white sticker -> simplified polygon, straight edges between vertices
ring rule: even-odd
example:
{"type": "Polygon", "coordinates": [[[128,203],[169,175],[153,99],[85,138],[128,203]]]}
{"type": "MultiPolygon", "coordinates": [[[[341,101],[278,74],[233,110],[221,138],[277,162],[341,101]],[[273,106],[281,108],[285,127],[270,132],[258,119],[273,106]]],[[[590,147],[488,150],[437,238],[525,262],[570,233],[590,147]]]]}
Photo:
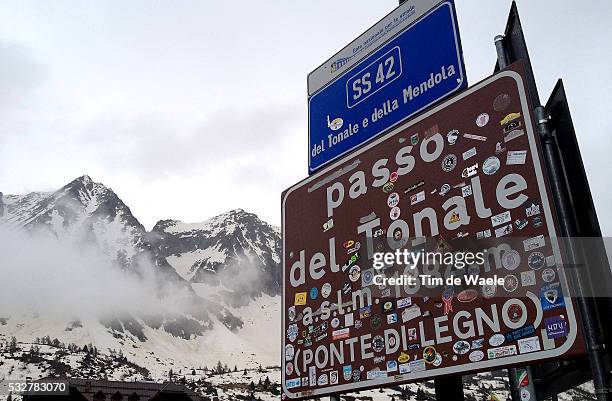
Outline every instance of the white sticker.
{"type": "Polygon", "coordinates": [[[525,164],[527,154],[527,150],[521,150],[519,151],[508,151],[507,154],[506,164],[509,165],[521,165],[525,164]]]}
{"type": "Polygon", "coordinates": [[[463,160],[466,160],[476,155],[477,153],[476,148],[474,147],[470,149],[464,152],[463,151],[462,157],[463,155],[463,160]]]}
{"type": "Polygon", "coordinates": [[[329,378],[330,385],[338,384],[338,380],[339,376],[338,375],[338,371],[331,371],[329,375],[330,375],[330,380],[329,378]]]}
{"type": "Polygon", "coordinates": [[[535,274],[536,272],[532,270],[532,271],[521,272],[521,285],[524,287],[531,286],[536,284],[536,276],[535,274]]]}
{"type": "Polygon", "coordinates": [[[491,231],[492,230],[489,229],[485,230],[477,232],[476,236],[478,240],[491,237],[491,231]]]}
{"type": "Polygon", "coordinates": [[[511,216],[510,211],[506,211],[504,212],[491,217],[491,222],[493,227],[499,226],[499,225],[510,222],[511,220],[511,216]]]}
{"type": "Polygon", "coordinates": [[[510,345],[512,346],[507,346],[495,348],[488,349],[487,353],[488,359],[493,359],[505,357],[515,355],[517,354],[517,349],[515,345],[510,345]]]}
{"type": "Polygon", "coordinates": [[[491,346],[496,347],[502,344],[505,340],[505,338],[503,334],[498,333],[491,336],[488,341],[491,346]]]}
{"type": "Polygon", "coordinates": [[[554,339],[550,339],[547,334],[546,329],[542,329],[541,332],[541,336],[543,345],[543,349],[546,350],[554,349],[555,347],[555,343],[554,339]]]}
{"type": "Polygon", "coordinates": [[[354,322],[354,318],[353,313],[348,313],[350,314],[345,314],[345,321],[344,326],[347,327],[353,326],[354,322]]]}
{"type": "Polygon", "coordinates": [[[521,339],[518,340],[518,347],[520,354],[533,352],[540,351],[541,349],[539,338],[536,336],[537,337],[532,337],[521,339]]]}
{"type": "Polygon", "coordinates": [[[411,297],[406,297],[408,298],[404,298],[397,300],[397,308],[399,309],[410,306],[412,304],[412,300],[411,297]]]}
{"type": "Polygon", "coordinates": [[[512,233],[513,229],[513,225],[511,224],[509,224],[496,229],[495,230],[495,237],[501,237],[509,234],[512,233]]]}
{"type": "Polygon", "coordinates": [[[470,196],[473,194],[472,187],[471,185],[467,185],[463,187],[462,188],[462,196],[465,197],[470,196]]]}
{"type": "Polygon", "coordinates": [[[403,310],[401,315],[402,317],[402,322],[405,323],[417,317],[421,316],[421,310],[419,306],[418,305],[414,305],[412,306],[407,308],[403,310]]]}
{"type": "Polygon", "coordinates": [[[545,246],[545,239],[543,235],[539,235],[539,236],[534,237],[523,240],[524,249],[525,251],[529,251],[540,248],[545,246]]]}
{"type": "Polygon", "coordinates": [[[476,362],[480,361],[484,358],[484,354],[482,351],[478,350],[476,350],[469,354],[469,360],[472,362],[476,362]]]}
{"type": "Polygon", "coordinates": [[[413,205],[425,200],[425,193],[426,192],[422,191],[415,194],[411,195],[410,199],[411,205],[413,205]]]}
{"type": "Polygon", "coordinates": [[[482,128],[483,127],[489,122],[489,115],[486,113],[483,113],[479,114],[476,120],[476,124],[477,126],[482,128]]]}
{"type": "Polygon", "coordinates": [[[506,143],[523,135],[524,133],[524,131],[519,129],[517,129],[508,133],[504,138],[504,142],[506,142],[506,143]]]}
{"type": "Polygon", "coordinates": [[[477,140],[482,141],[486,141],[487,139],[486,137],[478,135],[468,134],[464,134],[463,137],[469,139],[477,140]]]}
{"type": "Polygon", "coordinates": [[[523,401],[530,401],[531,397],[531,395],[528,389],[524,388],[521,388],[520,393],[520,400],[523,401]]]}

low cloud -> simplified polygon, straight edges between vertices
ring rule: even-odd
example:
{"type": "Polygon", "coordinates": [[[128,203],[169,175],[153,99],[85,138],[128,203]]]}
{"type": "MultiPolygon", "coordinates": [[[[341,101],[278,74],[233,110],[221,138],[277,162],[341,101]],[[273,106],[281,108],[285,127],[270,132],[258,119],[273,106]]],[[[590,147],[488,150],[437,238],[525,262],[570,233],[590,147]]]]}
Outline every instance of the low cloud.
{"type": "Polygon", "coordinates": [[[180,310],[185,307],[182,300],[188,297],[176,289],[166,292],[176,295],[172,298],[160,299],[156,290],[156,283],[152,266],[139,270],[140,275],[124,273],[115,263],[110,256],[103,253],[95,245],[88,245],[84,239],[59,239],[45,232],[27,233],[0,226],[0,317],[23,313],[35,312],[48,317],[66,318],[117,315],[124,313],[138,314],[155,313],[167,310],[180,310]]]}

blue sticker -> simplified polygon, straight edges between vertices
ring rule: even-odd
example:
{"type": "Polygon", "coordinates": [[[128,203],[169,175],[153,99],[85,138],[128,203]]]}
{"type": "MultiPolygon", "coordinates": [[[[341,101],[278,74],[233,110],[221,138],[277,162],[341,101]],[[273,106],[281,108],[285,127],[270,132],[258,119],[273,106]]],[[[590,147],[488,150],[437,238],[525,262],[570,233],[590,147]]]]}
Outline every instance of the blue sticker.
{"type": "Polygon", "coordinates": [[[350,380],[352,375],[352,366],[350,365],[345,365],[347,366],[343,366],[343,378],[346,380],[350,380]]]}
{"type": "Polygon", "coordinates": [[[317,287],[313,287],[310,291],[310,297],[313,301],[314,300],[318,297],[318,289],[317,287]]]}
{"type": "Polygon", "coordinates": [[[531,336],[535,333],[535,329],[532,323],[519,328],[507,333],[505,333],[505,338],[507,342],[515,341],[524,338],[531,336]]]}
{"type": "Polygon", "coordinates": [[[288,390],[289,389],[301,386],[301,378],[295,378],[297,379],[286,380],[285,386],[288,390]]]}
{"type": "Polygon", "coordinates": [[[550,310],[554,308],[565,306],[564,298],[562,290],[559,282],[547,284],[542,286],[540,290],[540,299],[543,311],[550,310]]]}
{"type": "Polygon", "coordinates": [[[563,316],[554,316],[549,318],[545,318],[544,321],[546,332],[548,337],[552,339],[557,338],[563,337],[567,337],[568,333],[568,326],[567,322],[563,316]]]}

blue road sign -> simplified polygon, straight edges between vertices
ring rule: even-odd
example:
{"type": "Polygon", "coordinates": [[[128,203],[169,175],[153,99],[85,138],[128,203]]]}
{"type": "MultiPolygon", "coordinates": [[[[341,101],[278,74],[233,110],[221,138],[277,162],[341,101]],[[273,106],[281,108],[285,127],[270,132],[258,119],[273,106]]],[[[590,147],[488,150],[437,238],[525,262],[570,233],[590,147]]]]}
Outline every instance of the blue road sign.
{"type": "Polygon", "coordinates": [[[312,173],[403,121],[446,97],[467,87],[453,0],[440,3],[414,21],[369,55],[309,97],[309,173],[312,173]]]}

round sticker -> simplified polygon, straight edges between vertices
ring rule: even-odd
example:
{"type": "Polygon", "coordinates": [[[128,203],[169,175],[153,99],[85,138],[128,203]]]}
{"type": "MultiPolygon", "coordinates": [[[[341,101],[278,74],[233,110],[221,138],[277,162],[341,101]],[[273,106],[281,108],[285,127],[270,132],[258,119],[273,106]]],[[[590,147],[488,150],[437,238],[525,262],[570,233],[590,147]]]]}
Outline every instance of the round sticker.
{"type": "Polygon", "coordinates": [[[392,172],[390,175],[389,181],[392,183],[396,182],[398,178],[398,173],[396,172],[392,172]]]}
{"type": "Polygon", "coordinates": [[[339,117],[336,118],[330,122],[328,118],[328,125],[333,131],[337,131],[338,130],[342,127],[343,123],[343,119],[339,117]]]}
{"type": "Polygon", "coordinates": [[[371,284],[373,282],[374,274],[372,270],[367,270],[362,273],[362,286],[366,286],[371,284]]]}
{"type": "Polygon", "coordinates": [[[294,346],[290,344],[289,344],[285,346],[285,360],[288,361],[292,360],[294,356],[295,352],[294,346]]]}
{"type": "Polygon", "coordinates": [[[431,346],[427,346],[423,351],[423,359],[424,359],[426,363],[431,364],[434,362],[437,354],[437,352],[435,348],[431,346]]]}
{"type": "Polygon", "coordinates": [[[295,306],[293,306],[288,309],[288,318],[290,322],[293,322],[295,320],[296,316],[296,310],[295,306]]]}
{"type": "Polygon", "coordinates": [[[484,127],[489,121],[489,115],[486,113],[480,113],[476,119],[476,125],[479,127],[484,127]]]}
{"type": "Polygon", "coordinates": [[[555,280],[556,275],[555,271],[551,268],[547,268],[542,271],[542,278],[545,282],[549,283],[555,280]]]}
{"type": "Polygon", "coordinates": [[[489,344],[494,347],[500,346],[505,340],[505,338],[503,334],[498,333],[493,335],[489,338],[489,344]]]}
{"type": "Polygon", "coordinates": [[[451,189],[451,188],[450,184],[446,183],[442,185],[440,189],[439,194],[442,196],[446,195],[451,189]]]}
{"type": "Polygon", "coordinates": [[[544,266],[545,262],[545,257],[543,253],[541,252],[532,252],[528,257],[528,264],[530,268],[534,270],[538,270],[544,266]]]}
{"type": "Polygon", "coordinates": [[[392,348],[395,346],[396,342],[396,337],[394,336],[390,336],[388,340],[389,347],[392,348]]]}
{"type": "Polygon", "coordinates": [[[511,304],[508,308],[508,316],[511,322],[516,323],[520,321],[523,315],[523,309],[517,304],[511,304]]]}
{"type": "Polygon", "coordinates": [[[381,352],[384,348],[384,340],[382,336],[380,335],[378,335],[374,337],[372,341],[372,347],[375,352],[381,352]]]}
{"type": "Polygon", "coordinates": [[[531,395],[527,388],[521,388],[520,393],[520,397],[521,401],[529,401],[531,397],[531,395]]]}
{"type": "Polygon", "coordinates": [[[501,163],[499,159],[495,156],[491,156],[484,161],[482,166],[482,170],[485,175],[492,175],[500,169],[501,163]]]}
{"type": "Polygon", "coordinates": [[[286,365],[286,375],[289,376],[293,374],[294,368],[293,363],[291,362],[287,362],[286,365]]]}
{"type": "Polygon", "coordinates": [[[444,172],[449,172],[451,171],[456,167],[457,163],[457,157],[453,154],[448,154],[450,155],[445,156],[442,162],[442,168],[444,172]]]}
{"type": "Polygon", "coordinates": [[[508,250],[503,253],[501,258],[502,266],[508,270],[515,270],[519,266],[521,259],[520,254],[515,250],[508,250]]]}
{"type": "Polygon", "coordinates": [[[336,317],[331,320],[331,324],[332,328],[337,328],[339,326],[340,322],[340,320],[336,317]]]}
{"type": "Polygon", "coordinates": [[[463,340],[458,340],[460,341],[455,342],[453,346],[453,351],[457,354],[462,355],[467,353],[470,349],[470,345],[467,341],[463,340]]]}
{"type": "Polygon", "coordinates": [[[504,282],[503,286],[506,291],[508,292],[512,292],[516,290],[518,286],[518,280],[516,276],[514,275],[509,274],[504,277],[504,282]]]}
{"type": "Polygon", "coordinates": [[[510,104],[511,100],[511,98],[508,94],[504,93],[499,95],[494,99],[493,103],[493,107],[495,111],[502,111],[506,109],[510,104]]]}
{"type": "Polygon", "coordinates": [[[331,294],[332,288],[331,284],[330,283],[326,283],[322,285],[321,290],[321,294],[323,298],[327,298],[331,294]]]}
{"type": "Polygon", "coordinates": [[[359,266],[358,265],[354,265],[350,268],[349,273],[349,279],[353,282],[355,282],[360,278],[361,274],[361,270],[359,266]]]}
{"type": "Polygon", "coordinates": [[[459,131],[455,129],[450,131],[447,134],[447,140],[450,146],[455,144],[457,140],[459,135],[459,131]]]}
{"type": "Polygon", "coordinates": [[[399,207],[395,206],[397,207],[393,207],[390,211],[390,218],[393,220],[397,220],[399,217],[401,212],[399,207]]]}
{"type": "Polygon", "coordinates": [[[466,303],[473,301],[478,295],[478,291],[474,289],[466,289],[462,291],[457,295],[457,299],[459,302],[466,303]]]}
{"type": "Polygon", "coordinates": [[[388,183],[384,184],[382,188],[384,193],[389,193],[393,190],[394,186],[394,184],[390,182],[386,182],[388,183]]]}
{"type": "Polygon", "coordinates": [[[472,362],[476,362],[480,361],[484,358],[484,354],[483,351],[477,350],[470,353],[469,358],[470,361],[472,362]]]}
{"type": "Polygon", "coordinates": [[[316,287],[312,287],[310,291],[310,297],[313,301],[314,300],[318,297],[318,288],[316,287]]]}
{"type": "Polygon", "coordinates": [[[395,207],[399,204],[399,197],[398,193],[394,192],[388,196],[387,203],[388,207],[392,208],[395,207]]]}
{"type": "Polygon", "coordinates": [[[492,298],[496,293],[496,285],[492,285],[486,284],[482,286],[482,289],[483,297],[486,299],[492,298]]]}
{"type": "Polygon", "coordinates": [[[397,228],[393,233],[393,237],[395,241],[398,241],[402,239],[402,230],[399,228],[397,228]]]}
{"type": "MultiPolygon", "coordinates": [[[[435,358],[432,364],[437,367],[441,365],[442,361],[442,355],[441,355],[438,353],[435,358]]],[[[394,338],[393,336],[390,338],[394,338]]]]}

